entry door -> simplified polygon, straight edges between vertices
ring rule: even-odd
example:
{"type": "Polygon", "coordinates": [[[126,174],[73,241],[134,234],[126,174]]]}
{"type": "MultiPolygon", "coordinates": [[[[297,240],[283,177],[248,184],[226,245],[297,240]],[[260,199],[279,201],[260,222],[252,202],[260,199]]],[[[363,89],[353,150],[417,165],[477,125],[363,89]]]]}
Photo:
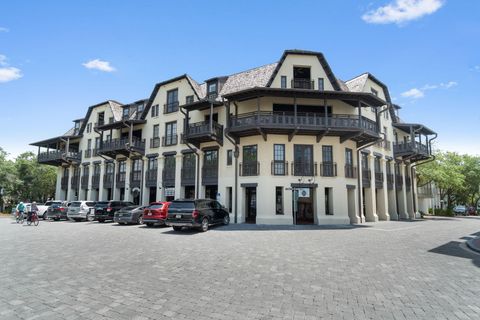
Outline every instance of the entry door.
{"type": "Polygon", "coordinates": [[[246,190],[246,222],[255,224],[256,222],[256,188],[254,187],[247,187],[246,190]]]}
{"type": "Polygon", "coordinates": [[[314,224],[314,211],[313,198],[314,200],[313,194],[315,190],[314,188],[301,188],[297,190],[298,194],[296,209],[297,209],[296,216],[296,224],[314,224]]]}

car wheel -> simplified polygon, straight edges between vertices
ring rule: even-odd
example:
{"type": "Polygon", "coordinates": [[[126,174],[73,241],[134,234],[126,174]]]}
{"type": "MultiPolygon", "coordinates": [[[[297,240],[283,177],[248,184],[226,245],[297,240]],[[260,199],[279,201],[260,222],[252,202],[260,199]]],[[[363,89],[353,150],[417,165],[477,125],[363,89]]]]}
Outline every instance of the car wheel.
{"type": "Polygon", "coordinates": [[[204,232],[208,231],[209,225],[209,223],[208,218],[204,217],[201,224],[200,231],[204,232]]]}
{"type": "Polygon", "coordinates": [[[173,226],[173,230],[176,231],[181,231],[182,229],[182,227],[180,226],[173,226]]]}
{"type": "Polygon", "coordinates": [[[106,221],[103,219],[99,219],[98,221],[99,223],[103,223],[106,221]]]}
{"type": "Polygon", "coordinates": [[[139,224],[143,224],[143,216],[139,216],[137,222],[139,224]]]}
{"type": "Polygon", "coordinates": [[[87,221],[91,222],[92,220],[93,222],[93,217],[91,215],[87,215],[86,220],[87,221]]]}
{"type": "Polygon", "coordinates": [[[146,223],[146,226],[149,227],[153,227],[153,223],[146,223]]]}
{"type": "Polygon", "coordinates": [[[225,214],[223,221],[223,225],[228,225],[230,221],[230,218],[228,214],[226,216],[225,214]]]}
{"type": "Polygon", "coordinates": [[[42,219],[45,220],[47,219],[47,216],[45,212],[42,216],[42,219]]]}

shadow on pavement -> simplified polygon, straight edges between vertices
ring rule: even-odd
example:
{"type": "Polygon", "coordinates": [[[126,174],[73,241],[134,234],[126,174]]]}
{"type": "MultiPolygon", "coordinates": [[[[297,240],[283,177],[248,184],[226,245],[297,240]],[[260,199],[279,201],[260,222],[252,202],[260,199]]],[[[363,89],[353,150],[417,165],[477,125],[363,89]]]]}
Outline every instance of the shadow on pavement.
{"type": "Polygon", "coordinates": [[[250,224],[240,223],[242,224],[232,224],[225,226],[214,227],[213,230],[218,231],[283,231],[298,230],[307,231],[330,230],[347,230],[363,228],[369,228],[372,226],[366,225],[303,225],[272,225],[250,224]]]}
{"type": "Polygon", "coordinates": [[[477,254],[466,250],[461,247],[464,243],[457,241],[451,241],[443,245],[432,249],[428,251],[434,253],[447,255],[461,258],[470,259],[475,266],[480,267],[480,256],[477,254]]]}

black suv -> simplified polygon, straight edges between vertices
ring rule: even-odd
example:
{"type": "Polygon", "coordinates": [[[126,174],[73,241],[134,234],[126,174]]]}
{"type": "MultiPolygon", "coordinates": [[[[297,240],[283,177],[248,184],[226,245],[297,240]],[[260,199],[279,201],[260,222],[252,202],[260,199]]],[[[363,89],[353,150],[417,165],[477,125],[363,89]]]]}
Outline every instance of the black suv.
{"type": "Polygon", "coordinates": [[[135,205],[134,204],[133,202],[125,201],[101,201],[97,202],[94,208],[95,208],[95,220],[96,220],[101,223],[105,222],[107,220],[112,220],[113,222],[115,212],[124,207],[131,206],[135,205]]]}
{"type": "Polygon", "coordinates": [[[168,209],[168,213],[165,225],[172,226],[175,231],[180,231],[184,227],[190,227],[197,228],[203,232],[207,231],[210,225],[219,224],[229,225],[230,220],[229,213],[218,201],[209,199],[201,199],[193,200],[187,199],[183,200],[175,200],[171,202],[168,209]]]}

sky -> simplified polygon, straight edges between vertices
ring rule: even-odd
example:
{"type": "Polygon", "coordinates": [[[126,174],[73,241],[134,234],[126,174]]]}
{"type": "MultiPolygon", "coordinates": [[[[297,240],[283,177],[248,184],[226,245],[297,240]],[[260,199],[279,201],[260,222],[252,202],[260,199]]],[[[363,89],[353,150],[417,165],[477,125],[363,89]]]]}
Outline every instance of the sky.
{"type": "Polygon", "coordinates": [[[45,1],[5,0],[0,5],[0,145],[12,158],[25,151],[37,151],[30,143],[61,135],[73,126],[72,120],[84,117],[88,107],[108,99],[126,103],[149,97],[156,83],[186,73],[199,82],[220,75],[227,75],[277,61],[285,49],[300,49],[323,52],[337,78],[347,80],[365,72],[370,72],[387,85],[394,102],[402,107],[399,114],[403,121],[424,124],[438,133],[436,149],[480,155],[480,0],[398,0],[284,1],[276,0],[209,1],[155,1],[151,0],[119,1],[45,1]]]}

